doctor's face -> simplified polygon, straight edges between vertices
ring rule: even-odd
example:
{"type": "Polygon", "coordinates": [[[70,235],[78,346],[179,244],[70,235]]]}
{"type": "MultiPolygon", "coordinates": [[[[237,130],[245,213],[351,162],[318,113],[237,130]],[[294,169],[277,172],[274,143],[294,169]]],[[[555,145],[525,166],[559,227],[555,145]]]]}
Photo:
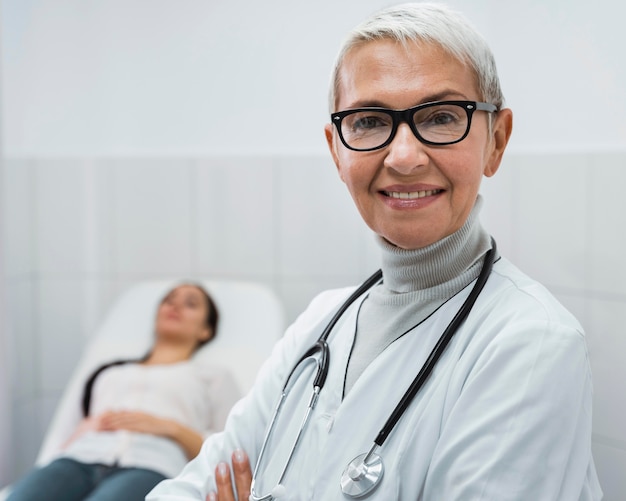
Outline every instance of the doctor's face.
{"type": "MultiPolygon", "coordinates": [[[[497,170],[511,130],[511,110],[503,110],[494,115],[491,133],[488,124],[488,113],[481,111],[474,112],[469,135],[459,143],[442,146],[427,145],[420,142],[406,123],[401,123],[392,142],[384,148],[372,151],[352,151],[344,146],[332,124],[326,126],[325,131],[329,147],[340,176],[347,186],[362,217],[371,229],[391,243],[404,249],[415,249],[427,246],[453,233],[464,224],[476,200],[482,176],[492,176],[497,170]]],[[[363,43],[349,51],[341,67],[336,109],[340,111],[362,107],[381,107],[400,110],[435,101],[450,100],[482,101],[473,71],[435,45],[408,43],[406,48],[390,39],[363,43]]]]}

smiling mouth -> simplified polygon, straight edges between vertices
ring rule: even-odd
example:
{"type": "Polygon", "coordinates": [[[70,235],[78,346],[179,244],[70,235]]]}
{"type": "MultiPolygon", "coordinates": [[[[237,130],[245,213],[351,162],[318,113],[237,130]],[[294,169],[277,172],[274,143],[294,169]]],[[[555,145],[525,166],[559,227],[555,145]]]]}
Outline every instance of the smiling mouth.
{"type": "Polygon", "coordinates": [[[382,194],[386,196],[391,198],[402,199],[410,199],[412,200],[426,197],[435,195],[442,192],[444,190],[438,189],[436,190],[429,190],[410,192],[398,192],[382,191],[382,194]]]}

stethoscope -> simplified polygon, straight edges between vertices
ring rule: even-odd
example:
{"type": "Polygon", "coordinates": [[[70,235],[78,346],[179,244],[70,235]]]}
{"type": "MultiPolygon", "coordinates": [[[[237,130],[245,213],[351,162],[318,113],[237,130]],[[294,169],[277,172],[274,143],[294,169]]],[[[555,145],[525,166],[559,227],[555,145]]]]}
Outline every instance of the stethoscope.
{"type": "MultiPolygon", "coordinates": [[[[315,344],[298,360],[287,378],[265,435],[254,471],[251,486],[250,501],[270,501],[286,495],[283,480],[326,380],[329,369],[329,350],[327,339],[340,318],[359,297],[381,280],[383,271],[378,270],[361,285],[341,306],[333,316],[315,344]],[[314,363],[317,367],[312,393],[303,419],[276,485],[268,494],[260,495],[256,492],[255,485],[269,442],[282,407],[297,377],[308,363],[314,363]]],[[[474,286],[463,304],[442,334],[419,372],[379,432],[370,451],[354,458],[347,466],[343,472],[340,483],[342,492],[349,497],[358,498],[367,495],[380,483],[384,473],[383,458],[376,452],[383,444],[428,378],[452,338],[469,313],[482,290],[492,270],[496,257],[496,242],[492,239],[492,247],[485,256],[482,268],[474,286]]]]}

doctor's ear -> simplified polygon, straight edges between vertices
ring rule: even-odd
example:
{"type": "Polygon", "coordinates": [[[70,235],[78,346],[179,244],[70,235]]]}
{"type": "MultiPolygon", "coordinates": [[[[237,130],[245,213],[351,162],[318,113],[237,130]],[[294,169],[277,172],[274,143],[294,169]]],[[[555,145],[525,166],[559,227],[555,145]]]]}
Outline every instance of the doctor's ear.
{"type": "Polygon", "coordinates": [[[512,110],[505,108],[496,113],[494,121],[491,128],[491,134],[489,148],[491,149],[484,171],[484,176],[491,177],[496,173],[501,163],[502,157],[512,133],[513,119],[512,110]]]}
{"type": "Polygon", "coordinates": [[[327,143],[331,156],[336,167],[340,178],[344,181],[338,157],[337,150],[337,145],[338,137],[335,133],[335,130],[332,124],[326,124],[324,128],[325,135],[327,143]]]}

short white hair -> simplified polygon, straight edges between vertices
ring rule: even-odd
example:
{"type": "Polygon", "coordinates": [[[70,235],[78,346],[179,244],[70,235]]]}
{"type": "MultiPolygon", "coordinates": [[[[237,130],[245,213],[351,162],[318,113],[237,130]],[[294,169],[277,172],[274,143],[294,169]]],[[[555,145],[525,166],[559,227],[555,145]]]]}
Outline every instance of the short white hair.
{"type": "Polygon", "coordinates": [[[344,41],[338,54],[332,74],[329,95],[330,112],[336,111],[340,82],[340,74],[343,61],[350,50],[371,41],[384,40],[394,40],[406,46],[408,42],[418,42],[437,45],[464,64],[469,65],[476,77],[478,88],[482,100],[494,104],[499,110],[504,106],[504,100],[493,54],[485,40],[462,14],[444,5],[435,3],[409,3],[386,8],[376,13],[352,30],[344,41]]]}

